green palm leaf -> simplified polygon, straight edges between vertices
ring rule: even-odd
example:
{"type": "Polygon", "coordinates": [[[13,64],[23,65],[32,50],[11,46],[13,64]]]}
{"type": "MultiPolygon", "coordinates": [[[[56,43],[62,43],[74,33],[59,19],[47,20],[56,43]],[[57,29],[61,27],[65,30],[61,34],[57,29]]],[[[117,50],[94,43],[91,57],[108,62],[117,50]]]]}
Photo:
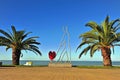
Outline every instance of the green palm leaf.
{"type": "Polygon", "coordinates": [[[80,53],[79,57],[80,59],[83,54],[87,55],[85,54],[90,50],[91,46],[87,46],[89,47],[84,48],[82,52],[80,53]]]}

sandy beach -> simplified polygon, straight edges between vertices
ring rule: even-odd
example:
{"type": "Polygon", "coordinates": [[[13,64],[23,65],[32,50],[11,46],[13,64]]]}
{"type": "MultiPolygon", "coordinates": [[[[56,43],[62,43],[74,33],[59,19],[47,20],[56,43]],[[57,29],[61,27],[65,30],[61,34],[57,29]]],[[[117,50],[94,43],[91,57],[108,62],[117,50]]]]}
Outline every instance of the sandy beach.
{"type": "Polygon", "coordinates": [[[58,68],[42,67],[0,67],[0,80],[120,80],[120,69],[88,69],[74,68],[76,67],[70,68],[58,68]]]}

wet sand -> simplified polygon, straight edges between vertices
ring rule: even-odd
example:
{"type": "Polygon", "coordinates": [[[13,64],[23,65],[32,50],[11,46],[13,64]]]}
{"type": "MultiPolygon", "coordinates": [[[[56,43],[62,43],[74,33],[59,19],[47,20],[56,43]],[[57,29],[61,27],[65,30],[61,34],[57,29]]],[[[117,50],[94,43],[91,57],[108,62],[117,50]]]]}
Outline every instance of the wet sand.
{"type": "Polygon", "coordinates": [[[43,67],[0,67],[0,80],[120,80],[120,69],[88,69],[72,67],[73,68],[59,68],[43,67]]]}

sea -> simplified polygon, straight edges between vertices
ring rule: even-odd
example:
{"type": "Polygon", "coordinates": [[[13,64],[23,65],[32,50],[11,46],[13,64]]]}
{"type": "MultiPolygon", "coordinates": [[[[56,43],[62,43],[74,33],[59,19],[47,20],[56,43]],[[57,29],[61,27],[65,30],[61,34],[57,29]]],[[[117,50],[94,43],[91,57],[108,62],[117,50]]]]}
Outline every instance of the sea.
{"type": "MultiPolygon", "coordinates": [[[[101,61],[71,61],[73,67],[74,66],[102,66],[103,64],[103,62],[101,61]]],[[[46,61],[36,60],[20,60],[20,65],[24,65],[25,63],[29,61],[33,63],[34,66],[47,66],[48,65],[50,61],[46,61]]],[[[2,65],[12,65],[12,61],[10,60],[0,60],[1,63],[2,61],[2,65]]],[[[120,61],[113,61],[112,64],[114,66],[120,66],[120,61]]]]}

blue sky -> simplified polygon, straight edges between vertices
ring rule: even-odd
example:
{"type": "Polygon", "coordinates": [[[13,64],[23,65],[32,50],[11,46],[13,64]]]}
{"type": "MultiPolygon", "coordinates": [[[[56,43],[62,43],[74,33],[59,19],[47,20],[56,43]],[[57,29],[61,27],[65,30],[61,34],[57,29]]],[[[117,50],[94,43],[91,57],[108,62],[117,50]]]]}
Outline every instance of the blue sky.
{"type": "MultiPolygon", "coordinates": [[[[26,52],[28,53],[23,52],[23,57],[21,57],[21,60],[29,59],[40,60],[49,60],[48,56],[48,52],[51,50],[57,51],[58,48],[63,34],[62,28],[65,26],[67,26],[70,33],[72,53],[72,60],[80,60],[78,61],[85,60],[102,60],[102,57],[100,52],[96,52],[93,58],[90,58],[89,54],[88,53],[85,57],[84,54],[81,59],[78,58],[80,51],[81,53],[82,48],[77,52],[75,52],[76,49],[79,44],[80,44],[81,40],[81,39],[78,38],[80,34],[85,32],[89,30],[89,28],[84,26],[86,25],[85,24],[90,21],[94,21],[98,23],[99,24],[105,19],[106,15],[109,15],[111,20],[113,20],[120,17],[120,0],[0,0],[0,28],[6,30],[11,29],[11,25],[13,25],[15,26],[17,30],[26,30],[26,32],[32,31],[33,33],[29,36],[38,36],[41,38],[37,39],[40,43],[41,41],[40,50],[43,54],[42,56],[38,56],[31,52],[26,52]]],[[[11,59],[11,50],[9,50],[6,52],[4,47],[0,47],[0,59],[11,59]]],[[[115,48],[115,54],[112,54],[112,60],[120,60],[120,56],[118,52],[119,52],[119,47],[115,48]]]]}

